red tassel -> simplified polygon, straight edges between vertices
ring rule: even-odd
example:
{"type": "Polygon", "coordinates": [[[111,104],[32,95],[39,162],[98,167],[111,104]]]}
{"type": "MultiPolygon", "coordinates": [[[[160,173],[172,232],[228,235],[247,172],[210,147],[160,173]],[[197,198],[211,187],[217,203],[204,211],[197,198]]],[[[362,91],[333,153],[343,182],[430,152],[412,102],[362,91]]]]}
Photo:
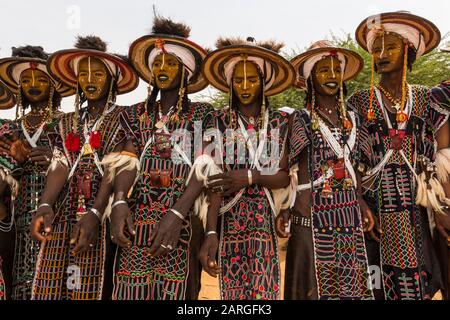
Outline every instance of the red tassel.
{"type": "Polygon", "coordinates": [[[99,149],[101,146],[101,136],[99,131],[95,131],[90,135],[89,142],[90,144],[93,149],[99,149]]]}
{"type": "Polygon", "coordinates": [[[77,134],[71,133],[70,132],[67,136],[65,143],[65,145],[66,149],[70,152],[76,152],[79,150],[80,146],[80,138],[77,134]]]}

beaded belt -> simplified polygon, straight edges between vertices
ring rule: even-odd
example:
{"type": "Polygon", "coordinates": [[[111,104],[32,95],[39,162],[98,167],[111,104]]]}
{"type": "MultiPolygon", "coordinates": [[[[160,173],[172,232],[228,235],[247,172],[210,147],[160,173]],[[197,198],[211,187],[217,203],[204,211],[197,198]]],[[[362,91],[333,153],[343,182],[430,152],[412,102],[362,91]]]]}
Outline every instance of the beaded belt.
{"type": "Polygon", "coordinates": [[[297,225],[307,227],[311,227],[311,218],[309,217],[295,215],[291,215],[290,217],[291,223],[297,225]]]}

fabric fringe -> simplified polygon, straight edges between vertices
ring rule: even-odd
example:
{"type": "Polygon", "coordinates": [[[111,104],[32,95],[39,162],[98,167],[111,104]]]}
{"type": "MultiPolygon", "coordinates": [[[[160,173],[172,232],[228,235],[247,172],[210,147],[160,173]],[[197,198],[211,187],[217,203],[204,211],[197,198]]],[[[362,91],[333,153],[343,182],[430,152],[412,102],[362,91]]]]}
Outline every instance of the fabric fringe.
{"type": "MultiPolygon", "coordinates": [[[[208,155],[202,155],[197,157],[191,169],[188,177],[186,181],[187,186],[191,179],[194,174],[197,180],[202,182],[206,188],[207,183],[207,179],[209,176],[219,174],[223,172],[221,168],[215,164],[213,158],[208,155]]],[[[207,195],[205,191],[202,191],[195,201],[194,206],[194,214],[199,217],[203,224],[203,227],[206,227],[208,209],[209,203],[207,195]]]]}
{"type": "Polygon", "coordinates": [[[422,172],[418,177],[417,182],[417,187],[416,204],[431,209],[435,212],[441,214],[446,214],[442,209],[443,205],[446,206],[450,206],[450,199],[446,197],[445,192],[440,182],[437,178],[435,173],[431,173],[431,177],[427,180],[426,172],[422,172]]]}
{"type": "Polygon", "coordinates": [[[108,183],[112,183],[115,177],[121,173],[125,171],[131,171],[137,169],[136,180],[139,175],[140,169],[140,163],[138,158],[131,156],[127,154],[119,153],[112,153],[105,156],[101,162],[101,164],[105,169],[105,175],[108,183]]]}
{"type": "Polygon", "coordinates": [[[17,197],[19,189],[19,184],[17,180],[12,176],[10,172],[5,169],[0,167],[0,178],[6,182],[7,183],[11,190],[11,196],[13,200],[17,197]]]}
{"type": "Polygon", "coordinates": [[[450,148],[440,149],[436,154],[436,158],[435,162],[436,168],[436,173],[438,178],[441,183],[445,183],[449,181],[450,165],[450,148]]]}

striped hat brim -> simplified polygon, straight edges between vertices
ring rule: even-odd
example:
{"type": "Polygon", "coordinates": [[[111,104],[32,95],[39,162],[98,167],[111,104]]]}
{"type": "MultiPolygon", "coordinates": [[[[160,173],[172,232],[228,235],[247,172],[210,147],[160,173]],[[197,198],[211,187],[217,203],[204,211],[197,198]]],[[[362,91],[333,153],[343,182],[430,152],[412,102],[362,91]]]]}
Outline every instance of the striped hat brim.
{"type": "Polygon", "coordinates": [[[3,82],[0,81],[0,109],[4,110],[12,108],[15,104],[15,97],[14,95],[3,82]]]}
{"type": "Polygon", "coordinates": [[[52,76],[56,78],[63,83],[76,90],[78,80],[77,79],[76,70],[73,70],[74,64],[72,63],[75,59],[79,59],[85,57],[93,57],[105,60],[115,65],[120,71],[120,76],[117,83],[117,94],[124,94],[133,91],[138,86],[139,78],[131,65],[118,56],[100,51],[88,49],[68,49],[64,50],[61,50],[54,53],[50,56],[47,63],[48,69],[52,76]]]}
{"type": "Polygon", "coordinates": [[[192,72],[192,75],[188,81],[187,90],[188,93],[194,93],[203,90],[208,84],[201,72],[201,66],[207,52],[201,47],[195,43],[185,38],[160,34],[153,34],[140,37],[131,44],[129,51],[129,57],[134,67],[141,78],[152,85],[151,73],[151,66],[148,65],[148,58],[151,51],[155,48],[157,41],[162,40],[167,44],[170,44],[179,46],[189,50],[195,58],[195,68],[192,72]]]}
{"type": "Polygon", "coordinates": [[[441,35],[439,29],[429,20],[413,14],[405,12],[389,12],[371,16],[360,23],[356,30],[355,35],[357,41],[361,47],[368,51],[367,44],[367,35],[370,30],[369,26],[373,25],[389,23],[401,24],[415,28],[421,33],[424,39],[425,47],[425,54],[431,51],[438,46],[441,39],[441,35]]]}
{"type": "Polygon", "coordinates": [[[20,76],[21,72],[27,69],[34,68],[39,68],[39,70],[44,71],[49,77],[53,83],[57,91],[62,97],[66,97],[74,94],[75,90],[61,82],[59,80],[52,76],[47,67],[45,60],[37,58],[19,57],[11,57],[7,58],[0,59],[0,78],[4,83],[14,94],[18,94],[20,89],[20,76]]]}
{"type": "Polygon", "coordinates": [[[311,59],[324,54],[328,53],[332,54],[339,53],[343,55],[345,59],[345,68],[343,78],[344,82],[352,79],[356,77],[362,69],[364,65],[364,61],[362,57],[356,52],[347,49],[336,47],[322,47],[309,50],[295,57],[291,60],[291,64],[292,64],[297,73],[297,80],[295,86],[301,89],[306,89],[306,80],[304,70],[305,63],[311,59]]]}
{"type": "Polygon", "coordinates": [[[236,57],[254,57],[262,59],[272,67],[274,79],[271,85],[264,93],[266,96],[270,96],[278,94],[292,86],[295,78],[295,72],[291,64],[287,60],[277,53],[262,47],[251,45],[231,45],[216,50],[208,54],[204,61],[202,71],[205,77],[212,86],[224,92],[229,92],[230,89],[225,74],[225,64],[236,57]]]}

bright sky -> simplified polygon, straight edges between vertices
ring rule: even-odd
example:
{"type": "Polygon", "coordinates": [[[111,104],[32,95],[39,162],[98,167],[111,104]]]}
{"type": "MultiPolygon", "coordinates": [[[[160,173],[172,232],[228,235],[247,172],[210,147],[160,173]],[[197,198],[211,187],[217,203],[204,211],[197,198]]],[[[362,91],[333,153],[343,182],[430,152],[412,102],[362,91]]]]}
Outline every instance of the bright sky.
{"type": "MultiPolygon", "coordinates": [[[[433,21],[444,35],[450,32],[450,0],[319,0],[308,1],[294,0],[189,0],[131,0],[125,1],[89,0],[52,0],[17,0],[15,1],[1,1],[0,8],[2,15],[0,22],[0,57],[10,56],[12,46],[19,46],[27,44],[43,46],[47,52],[73,47],[76,35],[96,34],[108,42],[110,52],[126,54],[130,43],[135,39],[149,32],[151,28],[153,15],[152,7],[154,3],[161,15],[170,17],[177,21],[182,21],[192,26],[191,39],[201,45],[213,48],[216,39],[220,36],[251,36],[258,40],[276,39],[285,43],[285,50],[303,51],[312,42],[329,37],[331,32],[337,35],[354,34],[355,29],[362,20],[372,14],[391,11],[406,10],[433,21]]],[[[141,80],[139,87],[133,92],[118,98],[118,104],[129,105],[143,100],[146,95],[146,84],[141,80]]],[[[68,98],[63,101],[63,111],[71,111],[73,106],[73,98],[68,98]]],[[[1,118],[13,118],[14,110],[0,111],[1,118]]]]}

